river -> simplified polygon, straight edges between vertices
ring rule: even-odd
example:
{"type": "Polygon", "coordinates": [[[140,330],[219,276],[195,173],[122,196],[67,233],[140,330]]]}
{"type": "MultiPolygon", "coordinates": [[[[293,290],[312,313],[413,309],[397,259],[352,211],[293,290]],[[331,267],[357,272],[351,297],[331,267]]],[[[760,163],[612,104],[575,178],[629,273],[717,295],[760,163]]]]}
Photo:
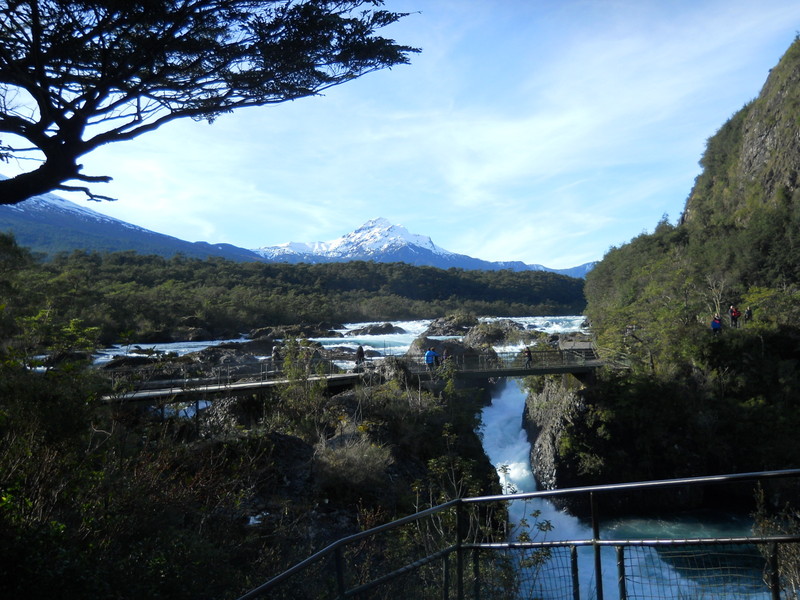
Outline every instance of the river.
{"type": "MultiPolygon", "coordinates": [[[[480,429],[484,450],[497,471],[505,494],[532,492],[537,491],[533,468],[530,462],[531,445],[522,426],[522,418],[526,395],[515,380],[510,380],[482,412],[480,429]]],[[[604,522],[600,529],[601,539],[682,539],[699,537],[720,538],[747,536],[751,534],[751,521],[744,517],[730,514],[705,512],[647,518],[639,517],[617,518],[604,522]]],[[[758,566],[739,569],[740,584],[735,594],[723,596],[698,589],[698,583],[688,578],[652,550],[635,556],[637,571],[647,573],[652,582],[652,596],[649,592],[646,598],[662,598],[656,591],[666,586],[680,589],[677,598],[734,598],[769,599],[770,595],[761,581],[761,574],[758,566]]],[[[540,519],[549,520],[553,527],[546,537],[536,539],[559,540],[589,539],[593,536],[589,525],[563,511],[556,509],[549,501],[539,499],[528,503],[514,502],[510,508],[512,522],[518,521],[533,510],[541,511],[540,519]]],[[[591,547],[579,551],[579,565],[581,598],[592,598],[594,591],[594,559],[591,547]]],[[[607,548],[602,553],[604,598],[618,599],[616,560],[613,548],[607,548]]],[[[544,599],[549,597],[546,592],[537,589],[536,597],[544,599]]]]}
{"type": "MultiPolygon", "coordinates": [[[[495,394],[490,405],[482,410],[479,430],[487,456],[497,471],[506,494],[537,491],[530,456],[531,447],[522,425],[525,396],[516,379],[510,381],[495,394]]],[[[639,517],[619,518],[604,523],[601,529],[601,539],[635,539],[709,537],[736,537],[750,535],[750,520],[732,515],[707,513],[696,515],[644,518],[639,517]]],[[[393,322],[405,332],[394,334],[348,336],[348,332],[368,324],[364,323],[348,323],[340,332],[346,337],[312,338],[326,347],[349,347],[355,350],[359,345],[385,356],[404,354],[414,340],[428,328],[429,320],[393,322]]],[[[554,526],[547,539],[553,540],[582,539],[591,538],[591,531],[587,524],[555,507],[548,501],[538,500],[533,507],[511,504],[511,520],[520,519],[524,510],[539,509],[542,517],[554,526]]],[[[692,581],[686,580],[653,551],[639,558],[642,570],[647,572],[657,587],[663,581],[680,581],[680,598],[722,598],[696,589],[692,581]]],[[[553,317],[514,317],[523,327],[553,334],[580,331],[584,320],[583,316],[557,316],[553,317]]],[[[606,599],[617,598],[616,565],[612,548],[603,554],[603,586],[606,599]]],[[[579,553],[579,571],[581,575],[581,598],[593,598],[593,557],[590,551],[579,553]]],[[[770,597],[760,580],[758,571],[747,574],[740,592],[728,598],[743,598],[766,599],[770,597]]],[[[216,341],[147,345],[149,349],[186,354],[220,342],[216,341]]],[[[131,348],[118,346],[106,350],[97,357],[98,364],[108,360],[115,354],[130,353],[131,348]]],[[[497,347],[498,351],[514,350],[520,346],[497,347]]],[[[539,592],[536,597],[547,598],[546,594],[539,592]]],[[[662,597],[654,593],[645,597],[662,597]]]]}

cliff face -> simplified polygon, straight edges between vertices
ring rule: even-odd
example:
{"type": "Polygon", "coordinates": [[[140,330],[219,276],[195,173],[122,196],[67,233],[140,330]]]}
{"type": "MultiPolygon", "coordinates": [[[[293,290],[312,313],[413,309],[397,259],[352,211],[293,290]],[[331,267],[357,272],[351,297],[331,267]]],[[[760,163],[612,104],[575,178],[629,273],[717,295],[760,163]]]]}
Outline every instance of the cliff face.
{"type": "MultiPolygon", "coordinates": [[[[609,457],[594,453],[599,449],[579,441],[581,435],[575,436],[576,430],[585,429],[591,419],[590,400],[586,398],[587,392],[579,381],[568,375],[561,378],[545,378],[540,388],[529,392],[522,423],[532,443],[530,458],[538,488],[548,490],[632,481],[624,469],[606,473],[609,479],[600,481],[586,471],[603,463],[609,457]]],[[[603,515],[630,514],[639,511],[667,511],[700,508],[707,502],[713,503],[717,497],[707,491],[699,488],[681,487],[650,493],[643,491],[603,495],[598,504],[603,515]]],[[[552,498],[555,505],[577,516],[588,517],[591,513],[588,496],[581,495],[573,498],[552,498]]],[[[726,491],[728,506],[734,501],[730,491],[726,491]]],[[[748,498],[736,498],[745,505],[748,498]]]]}
{"type": "Polygon", "coordinates": [[[684,222],[704,227],[727,224],[746,225],[752,210],[759,206],[789,201],[800,202],[800,50],[800,38],[797,38],[776,67],[772,69],[758,97],[739,111],[710,139],[705,153],[701,161],[704,171],[697,179],[685,205],[684,222]]]}
{"type": "Polygon", "coordinates": [[[539,391],[528,394],[523,420],[523,426],[531,443],[531,462],[538,488],[548,490],[571,487],[580,485],[571,464],[566,464],[559,451],[559,445],[567,429],[584,411],[584,404],[577,388],[568,384],[569,377],[559,378],[547,377],[539,391]]]}
{"type": "MultiPolygon", "coordinates": [[[[571,414],[557,449],[573,462],[553,460],[558,470],[573,468],[589,485],[713,474],[781,469],[798,462],[800,451],[796,441],[800,418],[796,397],[800,384],[800,153],[800,42],[797,38],[771,73],[758,97],[729,119],[709,141],[701,162],[703,169],[687,199],[683,222],[675,227],[664,219],[654,230],[610,251],[586,278],[587,315],[599,349],[608,362],[625,368],[600,372],[597,382],[583,392],[584,414],[571,414]],[[740,324],[727,319],[721,335],[711,334],[709,324],[714,313],[725,315],[729,306],[751,307],[754,317],[740,324]]],[[[677,491],[650,499],[642,506],[671,508],[713,505],[712,497],[684,497],[677,491]]],[[[743,506],[752,498],[740,498],[743,506]]]]}

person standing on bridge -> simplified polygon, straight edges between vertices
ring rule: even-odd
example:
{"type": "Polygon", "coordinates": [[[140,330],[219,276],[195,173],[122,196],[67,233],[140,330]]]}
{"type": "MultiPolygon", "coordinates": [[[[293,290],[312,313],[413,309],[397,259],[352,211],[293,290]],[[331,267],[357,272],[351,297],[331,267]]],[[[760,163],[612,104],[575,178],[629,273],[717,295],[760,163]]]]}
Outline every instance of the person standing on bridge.
{"type": "Polygon", "coordinates": [[[527,369],[531,368],[532,362],[532,354],[530,348],[526,346],[524,351],[525,363],[525,369],[527,369]]]}
{"type": "Polygon", "coordinates": [[[281,358],[279,349],[277,343],[273,347],[271,355],[272,361],[273,370],[276,371],[280,370],[281,366],[281,358]]]}
{"type": "Polygon", "coordinates": [[[430,347],[425,354],[425,359],[426,367],[428,371],[433,372],[437,365],[438,361],[439,354],[435,351],[434,347],[430,347]]]}

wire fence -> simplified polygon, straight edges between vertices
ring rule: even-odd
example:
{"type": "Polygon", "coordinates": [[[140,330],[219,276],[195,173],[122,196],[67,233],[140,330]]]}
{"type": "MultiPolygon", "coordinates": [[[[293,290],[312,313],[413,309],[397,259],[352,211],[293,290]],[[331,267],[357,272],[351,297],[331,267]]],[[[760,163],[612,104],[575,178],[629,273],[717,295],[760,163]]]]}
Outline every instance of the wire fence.
{"type": "Polygon", "coordinates": [[[640,540],[600,539],[598,497],[674,487],[710,486],[720,483],[758,485],[778,479],[800,479],[800,469],[789,470],[573,489],[504,496],[460,499],[346,538],[333,544],[242,596],[239,600],[306,598],[310,600],[370,600],[423,599],[451,600],[584,599],[701,600],[732,599],[797,600],[800,534],[727,538],[657,539],[640,540]],[[592,513],[591,534],[579,539],[549,540],[550,526],[537,508],[544,498],[591,495],[592,513]],[[513,504],[514,522],[508,517],[513,504]]]}

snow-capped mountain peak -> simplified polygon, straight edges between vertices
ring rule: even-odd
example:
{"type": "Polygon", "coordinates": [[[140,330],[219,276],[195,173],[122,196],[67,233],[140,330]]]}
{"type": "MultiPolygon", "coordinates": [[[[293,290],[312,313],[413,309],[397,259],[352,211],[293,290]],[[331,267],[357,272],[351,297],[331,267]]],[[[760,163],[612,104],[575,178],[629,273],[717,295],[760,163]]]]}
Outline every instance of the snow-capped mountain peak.
{"type": "Polygon", "coordinates": [[[435,245],[429,237],[410,233],[403,225],[394,225],[384,218],[377,218],[369,221],[356,230],[341,237],[329,243],[327,249],[329,253],[340,255],[347,255],[354,252],[371,254],[385,252],[394,248],[405,246],[417,246],[438,254],[448,255],[451,253],[435,245]]]}
{"type": "Polygon", "coordinates": [[[43,194],[14,205],[0,205],[0,231],[11,231],[21,245],[46,254],[78,249],[86,251],[113,252],[134,250],[142,254],[159,254],[168,258],[178,253],[186,256],[202,258],[217,256],[236,261],[258,261],[284,263],[312,263],[366,261],[473,270],[544,270],[583,278],[595,263],[589,263],[568,269],[550,269],[541,265],[513,261],[493,262],[451,252],[435,245],[430,237],[410,233],[404,226],[392,224],[385,218],[372,219],[354,231],[329,242],[302,243],[294,242],[251,250],[227,244],[211,244],[204,242],[190,242],[152,231],[105,215],[52,194],[43,194]]]}
{"type": "Polygon", "coordinates": [[[253,251],[267,258],[296,254],[301,255],[312,255],[334,259],[348,258],[355,259],[367,259],[376,255],[405,248],[419,248],[438,255],[446,256],[452,253],[435,245],[429,237],[410,233],[404,226],[393,224],[384,218],[376,218],[368,221],[356,230],[329,242],[303,243],[291,242],[275,246],[263,247],[253,251]]]}
{"type": "Polygon", "coordinates": [[[252,251],[264,260],[272,262],[301,263],[345,262],[355,260],[382,262],[400,262],[420,266],[431,266],[444,269],[453,268],[480,270],[510,269],[515,271],[534,270],[550,271],[581,278],[592,268],[593,262],[570,269],[552,269],[536,264],[526,264],[519,261],[491,262],[451,252],[435,245],[430,237],[411,233],[401,225],[393,224],[384,218],[375,218],[353,231],[329,242],[301,243],[291,242],[275,246],[263,247],[252,251]]]}

